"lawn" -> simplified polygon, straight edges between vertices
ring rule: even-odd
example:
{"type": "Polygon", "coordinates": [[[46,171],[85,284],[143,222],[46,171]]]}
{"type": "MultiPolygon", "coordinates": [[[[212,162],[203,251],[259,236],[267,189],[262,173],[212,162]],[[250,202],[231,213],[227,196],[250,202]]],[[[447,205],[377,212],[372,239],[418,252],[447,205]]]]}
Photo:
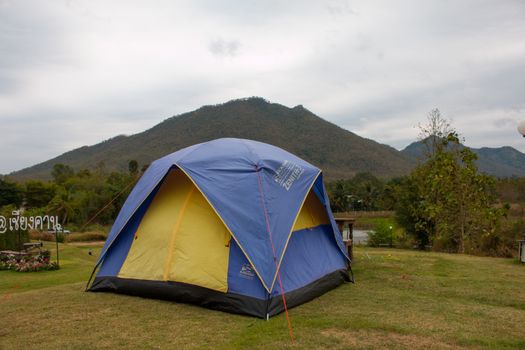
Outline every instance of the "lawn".
{"type": "Polygon", "coordinates": [[[511,259],[486,258],[392,249],[357,248],[354,269],[357,283],[344,285],[311,302],[289,310],[296,341],[292,343],[289,338],[285,318],[282,314],[267,321],[219,312],[184,304],[105,293],[84,293],[83,289],[96,257],[88,255],[88,247],[68,244],[61,247],[61,270],[41,273],[18,273],[0,270],[0,349],[128,349],[133,348],[160,349],[229,349],[236,348],[259,349],[291,348],[360,349],[387,348],[391,349],[504,348],[525,349],[525,293],[523,286],[525,267],[511,259]]]}

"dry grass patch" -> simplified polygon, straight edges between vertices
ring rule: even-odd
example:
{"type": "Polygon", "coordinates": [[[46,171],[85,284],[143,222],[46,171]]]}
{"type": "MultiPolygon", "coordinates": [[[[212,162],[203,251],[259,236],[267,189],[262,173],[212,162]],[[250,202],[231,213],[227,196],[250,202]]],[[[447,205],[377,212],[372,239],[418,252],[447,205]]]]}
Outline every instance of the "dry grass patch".
{"type": "Polygon", "coordinates": [[[391,332],[372,330],[354,330],[328,329],[320,333],[324,336],[338,339],[340,343],[336,348],[345,349],[412,349],[416,350],[421,349],[466,349],[457,344],[450,344],[434,337],[412,334],[403,334],[391,332]]]}

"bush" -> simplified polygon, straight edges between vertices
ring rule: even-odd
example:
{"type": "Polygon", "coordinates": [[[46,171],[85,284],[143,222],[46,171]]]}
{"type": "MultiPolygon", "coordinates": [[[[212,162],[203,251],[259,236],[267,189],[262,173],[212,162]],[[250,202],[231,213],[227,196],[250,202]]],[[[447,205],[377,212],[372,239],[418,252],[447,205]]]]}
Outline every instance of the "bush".
{"type": "MultiPolygon", "coordinates": [[[[67,242],[82,242],[105,241],[107,238],[107,234],[103,232],[95,231],[89,231],[91,232],[76,233],[66,234],[58,233],[58,242],[62,243],[67,242]]],[[[35,231],[34,230],[30,232],[29,237],[33,240],[47,241],[54,242],[55,240],[55,233],[35,231]]]]}
{"type": "Polygon", "coordinates": [[[69,242],[83,242],[100,241],[104,241],[107,239],[107,235],[105,233],[101,232],[85,232],[83,233],[74,233],[70,234],[66,237],[66,241],[69,242]]]}
{"type": "Polygon", "coordinates": [[[386,222],[382,221],[377,223],[373,231],[369,232],[368,245],[372,246],[389,245],[392,243],[393,237],[393,226],[386,222]]]}
{"type": "Polygon", "coordinates": [[[71,228],[72,233],[73,231],[78,232],[105,232],[108,228],[109,227],[98,224],[90,224],[82,229],[81,231],[79,230],[72,230],[71,228]]]}
{"type": "MultiPolygon", "coordinates": [[[[44,232],[35,230],[31,230],[29,233],[29,237],[33,240],[48,241],[54,242],[55,240],[55,234],[50,232],[44,232]]],[[[64,239],[63,234],[59,234],[58,237],[58,241],[63,243],[64,239]]]]}
{"type": "Polygon", "coordinates": [[[20,246],[29,241],[29,236],[27,231],[20,231],[20,237],[17,231],[9,231],[9,230],[4,233],[0,235],[0,250],[18,250],[22,248],[19,246],[19,242],[20,246]]]}
{"type": "Polygon", "coordinates": [[[478,254],[484,255],[504,257],[515,257],[518,252],[518,245],[517,240],[523,239],[523,234],[525,231],[525,221],[520,220],[518,221],[511,221],[507,222],[498,230],[494,232],[486,232],[481,235],[481,242],[478,254]]]}

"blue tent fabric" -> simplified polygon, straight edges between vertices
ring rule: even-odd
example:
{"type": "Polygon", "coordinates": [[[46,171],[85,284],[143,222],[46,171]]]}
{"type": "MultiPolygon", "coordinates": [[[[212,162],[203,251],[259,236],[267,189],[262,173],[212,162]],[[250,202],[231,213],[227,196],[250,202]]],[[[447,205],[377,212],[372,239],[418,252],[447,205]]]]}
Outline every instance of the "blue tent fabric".
{"type": "Polygon", "coordinates": [[[323,184],[321,171],[316,167],[288,152],[277,147],[251,140],[224,138],[195,145],[178,151],[157,160],[150,165],[127,198],[110,232],[97,262],[97,266],[104,262],[97,276],[116,276],[131,244],[133,235],[144,213],[166,175],[174,168],[182,170],[196,185],[230,231],[234,239],[231,244],[228,277],[229,292],[247,295],[256,299],[264,299],[278,292],[276,287],[277,267],[286,267],[286,272],[281,274],[285,293],[302,288],[314,279],[345,267],[349,259],[340,234],[330,209],[328,196],[323,184]],[[311,189],[325,207],[331,224],[292,233],[293,226],[304,201],[311,189]],[[309,258],[323,263],[307,263],[309,271],[302,271],[298,261],[307,262],[309,258]],[[321,246],[326,247],[316,251],[315,247],[321,246]]]}
{"type": "Polygon", "coordinates": [[[283,255],[285,246],[302,203],[320,170],[297,157],[276,147],[259,142],[234,139],[227,139],[225,143],[221,140],[206,143],[178,162],[179,167],[184,170],[208,199],[250,259],[267,289],[270,290],[276,274],[276,265],[266,263],[274,260],[272,244],[279,262],[283,255]],[[268,217],[270,229],[268,230],[266,221],[268,217]],[[210,160],[210,154],[215,155],[210,160]]]}
{"type": "MultiPolygon", "coordinates": [[[[318,279],[346,265],[346,260],[344,255],[340,254],[339,249],[332,236],[333,232],[330,225],[322,225],[311,229],[305,229],[294,232],[291,239],[281,266],[280,272],[284,293],[293,291],[306,285],[310,282],[318,279]]],[[[280,288],[274,288],[272,292],[273,297],[279,295],[281,292],[280,288]]]]}

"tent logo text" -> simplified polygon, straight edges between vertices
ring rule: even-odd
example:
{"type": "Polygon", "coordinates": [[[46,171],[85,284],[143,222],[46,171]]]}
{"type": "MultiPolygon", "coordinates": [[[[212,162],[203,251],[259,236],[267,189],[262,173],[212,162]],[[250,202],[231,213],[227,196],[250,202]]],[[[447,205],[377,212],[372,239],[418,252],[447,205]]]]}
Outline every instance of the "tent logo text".
{"type": "Polygon", "coordinates": [[[240,273],[239,271],[240,276],[248,279],[252,279],[255,277],[255,273],[251,265],[249,264],[244,264],[241,268],[240,273]]]}
{"type": "Polygon", "coordinates": [[[295,163],[285,160],[280,166],[277,170],[275,175],[273,177],[274,181],[278,183],[288,191],[296,180],[300,178],[305,169],[295,163]]]}

